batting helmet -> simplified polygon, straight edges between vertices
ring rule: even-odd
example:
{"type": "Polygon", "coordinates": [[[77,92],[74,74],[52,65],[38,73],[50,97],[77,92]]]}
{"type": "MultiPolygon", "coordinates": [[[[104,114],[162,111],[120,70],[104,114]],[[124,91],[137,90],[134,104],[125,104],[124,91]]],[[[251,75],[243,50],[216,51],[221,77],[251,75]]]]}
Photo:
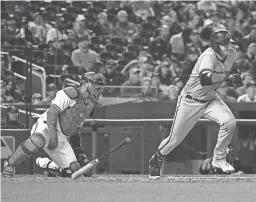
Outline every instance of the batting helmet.
{"type": "Polygon", "coordinates": [[[231,37],[232,37],[230,32],[229,31],[224,29],[219,29],[221,30],[218,30],[212,33],[211,38],[211,47],[212,47],[214,51],[218,51],[219,49],[219,45],[228,45],[231,41],[231,37]]]}

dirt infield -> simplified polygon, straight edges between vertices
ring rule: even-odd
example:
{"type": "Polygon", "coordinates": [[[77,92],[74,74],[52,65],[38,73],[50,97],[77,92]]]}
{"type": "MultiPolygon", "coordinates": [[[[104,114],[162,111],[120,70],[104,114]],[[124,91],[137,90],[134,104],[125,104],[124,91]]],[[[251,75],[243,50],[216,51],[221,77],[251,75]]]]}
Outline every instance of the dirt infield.
{"type": "Polygon", "coordinates": [[[167,176],[157,181],[148,180],[147,176],[137,175],[139,176],[129,175],[99,175],[92,178],[82,178],[75,180],[64,178],[48,178],[42,175],[38,175],[28,176],[17,176],[11,179],[1,178],[2,194],[2,202],[63,202],[121,202],[187,202],[185,201],[194,202],[251,202],[256,201],[256,176],[243,175],[235,176],[167,176]]]}

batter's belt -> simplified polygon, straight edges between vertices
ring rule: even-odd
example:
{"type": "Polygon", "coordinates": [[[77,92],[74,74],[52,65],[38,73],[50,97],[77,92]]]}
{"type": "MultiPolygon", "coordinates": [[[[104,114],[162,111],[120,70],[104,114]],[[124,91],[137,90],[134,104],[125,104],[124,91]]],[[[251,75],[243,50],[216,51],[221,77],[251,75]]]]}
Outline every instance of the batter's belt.
{"type": "Polygon", "coordinates": [[[185,98],[196,101],[200,103],[205,103],[209,101],[206,100],[200,100],[196,98],[191,96],[192,95],[186,95],[185,98]]]}

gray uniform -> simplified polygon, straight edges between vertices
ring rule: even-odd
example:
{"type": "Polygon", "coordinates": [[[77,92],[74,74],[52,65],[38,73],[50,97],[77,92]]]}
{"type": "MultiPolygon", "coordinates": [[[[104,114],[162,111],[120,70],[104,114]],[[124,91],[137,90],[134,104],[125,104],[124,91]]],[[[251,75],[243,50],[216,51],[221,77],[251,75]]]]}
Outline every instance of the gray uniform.
{"type": "Polygon", "coordinates": [[[162,141],[158,148],[163,155],[167,155],[177,146],[178,146],[198,121],[202,117],[213,121],[220,125],[220,128],[218,136],[218,140],[214,152],[214,158],[220,160],[226,158],[226,149],[230,143],[236,127],[236,121],[231,111],[218,95],[217,90],[221,83],[205,86],[201,86],[200,81],[199,74],[202,69],[211,69],[216,74],[223,76],[223,72],[227,72],[230,70],[236,59],[236,51],[230,47],[226,61],[223,63],[217,58],[215,53],[212,48],[207,48],[200,56],[193,70],[187,83],[183,89],[177,103],[173,124],[171,128],[170,135],[162,141]]]}

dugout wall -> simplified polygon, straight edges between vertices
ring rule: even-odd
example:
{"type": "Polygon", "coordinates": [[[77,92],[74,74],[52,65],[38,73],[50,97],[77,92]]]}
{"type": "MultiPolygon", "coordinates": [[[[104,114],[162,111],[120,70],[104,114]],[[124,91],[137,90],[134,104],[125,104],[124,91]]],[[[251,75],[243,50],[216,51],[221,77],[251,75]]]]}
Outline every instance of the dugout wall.
{"type": "MultiPolygon", "coordinates": [[[[154,151],[162,139],[168,135],[170,124],[167,123],[163,125],[159,124],[146,125],[142,124],[136,126],[127,124],[105,125],[98,125],[97,135],[93,134],[90,127],[85,126],[82,131],[82,139],[85,150],[89,158],[97,157],[120,142],[126,136],[131,137],[131,143],[110,156],[98,165],[97,172],[102,173],[129,173],[134,174],[139,173],[143,174],[148,172],[148,161],[154,151]]],[[[217,138],[218,125],[210,123],[198,123],[192,130],[187,138],[169,155],[165,165],[165,173],[170,174],[196,174],[200,162],[211,155],[217,138]]],[[[164,102],[142,102],[138,103],[126,103],[115,105],[100,107],[96,109],[94,118],[101,119],[146,119],[173,118],[175,109],[176,103],[164,102]]],[[[229,105],[236,118],[249,118],[256,119],[256,103],[230,103],[229,105]]],[[[239,125],[232,141],[233,147],[237,153],[240,148],[240,144],[238,140],[238,134],[245,135],[248,133],[254,133],[256,136],[256,124],[248,126],[239,125]]],[[[28,137],[29,133],[25,130],[1,130],[2,136],[15,137],[15,148],[28,137]]],[[[40,173],[39,169],[35,165],[35,158],[32,160],[28,160],[24,162],[25,167],[21,165],[17,168],[17,173],[40,173]]],[[[1,115],[3,119],[5,111],[5,107],[1,106],[1,115]]],[[[44,110],[38,110],[39,106],[35,106],[38,108],[34,112],[42,113],[44,110]]],[[[21,114],[21,119],[26,118],[21,114]]],[[[45,155],[43,151],[40,155],[45,155]]],[[[7,158],[1,158],[2,161],[7,158]]]]}

